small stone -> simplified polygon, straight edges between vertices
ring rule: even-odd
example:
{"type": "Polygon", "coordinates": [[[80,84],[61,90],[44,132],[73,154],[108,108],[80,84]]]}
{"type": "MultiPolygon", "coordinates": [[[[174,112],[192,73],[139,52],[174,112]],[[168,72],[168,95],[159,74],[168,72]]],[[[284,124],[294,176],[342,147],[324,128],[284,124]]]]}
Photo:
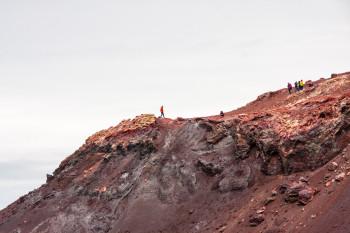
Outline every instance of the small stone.
{"type": "Polygon", "coordinates": [[[299,192],[305,188],[306,184],[301,182],[294,182],[289,186],[288,187],[287,191],[286,189],[284,200],[288,203],[293,203],[298,201],[299,197],[299,192]]]}
{"type": "Polygon", "coordinates": [[[304,177],[300,177],[299,180],[301,182],[308,183],[309,180],[308,179],[304,177]]]}
{"type": "Polygon", "coordinates": [[[221,173],[223,171],[223,167],[220,166],[222,165],[216,164],[214,163],[201,158],[197,160],[197,166],[205,173],[209,176],[214,176],[221,173]]]}
{"type": "Polygon", "coordinates": [[[256,214],[252,216],[249,220],[249,224],[251,227],[255,227],[261,224],[265,219],[263,215],[264,214],[256,214]]]}
{"type": "Polygon", "coordinates": [[[350,176],[350,172],[349,173],[348,171],[347,176],[350,176]]]}
{"type": "Polygon", "coordinates": [[[177,117],[177,119],[175,120],[180,121],[185,121],[185,119],[181,117],[177,117]]]}
{"type": "Polygon", "coordinates": [[[312,201],[313,197],[315,194],[315,189],[311,188],[306,188],[298,192],[299,195],[299,199],[298,200],[300,204],[305,205],[312,201]]]}
{"type": "Polygon", "coordinates": [[[310,218],[315,219],[316,217],[316,215],[314,214],[310,216],[312,217],[310,218]]]}
{"type": "Polygon", "coordinates": [[[228,227],[224,226],[223,226],[219,229],[217,230],[221,233],[223,233],[226,229],[228,227]]]}
{"type": "Polygon", "coordinates": [[[331,177],[331,174],[327,173],[326,175],[325,173],[324,180],[324,181],[328,181],[331,177]]]}
{"type": "Polygon", "coordinates": [[[110,161],[113,156],[113,154],[105,154],[103,157],[103,161],[106,162],[110,161]]]}
{"type": "Polygon", "coordinates": [[[46,177],[46,182],[49,182],[54,179],[54,176],[50,174],[47,174],[46,177]]]}
{"type": "Polygon", "coordinates": [[[274,189],[271,193],[272,196],[274,197],[278,195],[278,192],[275,190],[274,189]]]}
{"type": "Polygon", "coordinates": [[[325,187],[330,187],[332,183],[333,182],[329,181],[325,184],[325,187]]]}
{"type": "Polygon", "coordinates": [[[270,204],[271,203],[276,200],[276,197],[274,196],[270,197],[268,197],[264,202],[264,206],[266,206],[270,204]]]}
{"type": "Polygon", "coordinates": [[[129,173],[128,172],[124,172],[122,173],[120,178],[124,180],[128,178],[129,177],[129,173]]]}
{"type": "Polygon", "coordinates": [[[338,164],[335,162],[331,162],[328,166],[328,170],[330,171],[334,171],[338,168],[338,164]]]}
{"type": "Polygon", "coordinates": [[[339,182],[343,181],[345,177],[345,173],[343,172],[339,174],[335,177],[335,179],[338,183],[339,182]]]}
{"type": "Polygon", "coordinates": [[[287,190],[289,187],[289,185],[285,184],[281,184],[278,188],[278,190],[280,194],[284,194],[287,190]]]}
{"type": "Polygon", "coordinates": [[[266,208],[267,207],[263,207],[255,212],[258,214],[261,214],[265,212],[266,208]]]}

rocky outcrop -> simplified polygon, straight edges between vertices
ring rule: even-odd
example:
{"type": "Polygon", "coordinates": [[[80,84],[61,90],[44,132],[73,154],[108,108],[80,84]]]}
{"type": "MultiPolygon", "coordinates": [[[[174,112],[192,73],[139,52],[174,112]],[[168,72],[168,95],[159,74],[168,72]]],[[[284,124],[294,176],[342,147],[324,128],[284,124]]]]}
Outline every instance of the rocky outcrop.
{"type": "Polygon", "coordinates": [[[284,197],[285,201],[289,203],[293,203],[297,202],[300,204],[305,205],[312,201],[313,198],[317,190],[311,187],[304,182],[300,181],[298,182],[293,182],[292,184],[284,186],[286,190],[284,192],[284,197]]]}
{"type": "MultiPolygon", "coordinates": [[[[0,212],[0,233],[17,232],[39,233],[46,232],[131,233],[172,232],[236,232],[232,229],[239,229],[243,232],[252,232],[243,227],[253,226],[258,228],[264,225],[280,231],[285,221],[277,210],[281,206],[288,205],[294,208],[311,206],[320,190],[310,184],[309,176],[303,176],[296,180],[283,182],[281,177],[288,177],[300,172],[311,172],[318,169],[340,154],[345,155],[344,151],[350,140],[350,75],[345,74],[314,82],[308,82],[304,91],[290,94],[285,90],[275,91],[262,95],[255,101],[240,109],[218,116],[189,119],[179,118],[175,120],[157,118],[153,115],[145,114],[96,133],[87,139],[84,145],[62,162],[52,175],[48,175],[46,184],[24,196],[8,207],[0,212]],[[269,226],[271,215],[275,218],[274,226],[269,226]],[[279,187],[275,190],[273,184],[278,183],[279,187]],[[251,214],[253,207],[259,210],[251,214]]],[[[333,161],[326,165],[327,172],[332,172],[321,185],[331,190],[335,184],[345,183],[348,170],[342,165],[333,161]]]]}

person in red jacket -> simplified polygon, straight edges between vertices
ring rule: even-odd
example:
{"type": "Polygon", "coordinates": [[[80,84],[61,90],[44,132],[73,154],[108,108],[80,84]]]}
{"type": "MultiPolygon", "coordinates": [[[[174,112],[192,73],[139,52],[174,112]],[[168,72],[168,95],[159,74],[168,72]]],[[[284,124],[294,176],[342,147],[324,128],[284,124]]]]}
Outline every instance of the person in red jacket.
{"type": "Polygon", "coordinates": [[[163,104],[160,109],[161,116],[159,116],[165,118],[164,111],[164,109],[163,104]]]}

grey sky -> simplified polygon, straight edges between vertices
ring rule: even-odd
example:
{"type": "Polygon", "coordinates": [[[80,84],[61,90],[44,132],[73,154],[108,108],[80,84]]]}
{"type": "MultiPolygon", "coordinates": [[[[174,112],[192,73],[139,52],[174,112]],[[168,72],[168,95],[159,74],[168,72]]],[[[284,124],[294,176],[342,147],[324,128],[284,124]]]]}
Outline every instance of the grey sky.
{"type": "Polygon", "coordinates": [[[0,174],[0,209],[45,181],[45,174],[53,171],[62,159],[69,155],[83,143],[86,137],[99,130],[116,124],[121,120],[142,113],[158,113],[159,106],[164,103],[166,115],[174,118],[178,116],[186,117],[216,114],[221,110],[228,111],[248,102],[263,92],[285,87],[287,81],[299,79],[316,79],[329,76],[331,72],[350,71],[350,3],[346,0],[329,0],[291,1],[275,0],[179,1],[121,1],[63,0],[57,1],[41,0],[0,0],[0,7],[0,174]]]}

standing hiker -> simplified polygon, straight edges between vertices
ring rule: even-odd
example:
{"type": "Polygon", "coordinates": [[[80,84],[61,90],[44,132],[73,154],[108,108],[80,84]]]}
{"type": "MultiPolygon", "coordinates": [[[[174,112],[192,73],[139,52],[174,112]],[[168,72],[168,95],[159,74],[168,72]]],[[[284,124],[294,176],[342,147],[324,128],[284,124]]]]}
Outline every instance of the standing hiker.
{"type": "Polygon", "coordinates": [[[299,84],[297,80],[294,85],[295,85],[295,89],[297,93],[299,90],[299,84]]]}
{"type": "Polygon", "coordinates": [[[163,104],[160,109],[161,116],[159,117],[165,118],[164,111],[164,109],[163,104]]]}
{"type": "Polygon", "coordinates": [[[292,87],[293,88],[291,83],[288,82],[287,88],[288,88],[289,93],[290,95],[292,91],[292,87]]]}

